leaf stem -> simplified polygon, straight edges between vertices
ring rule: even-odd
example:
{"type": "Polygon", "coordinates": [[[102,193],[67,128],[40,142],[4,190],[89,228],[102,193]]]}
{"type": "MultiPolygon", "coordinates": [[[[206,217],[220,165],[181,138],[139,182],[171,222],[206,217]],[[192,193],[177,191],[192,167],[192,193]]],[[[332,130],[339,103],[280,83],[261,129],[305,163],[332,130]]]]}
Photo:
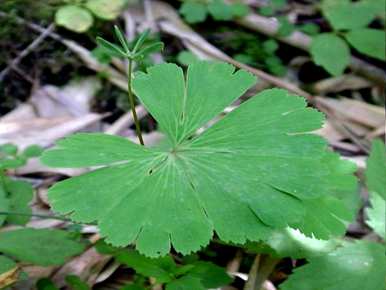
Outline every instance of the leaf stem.
{"type": "Polygon", "coordinates": [[[144,145],[144,143],[141,131],[140,126],[135,108],[134,97],[131,86],[132,74],[132,69],[133,61],[130,57],[128,60],[128,93],[129,101],[133,117],[135,125],[136,131],[137,136],[141,145],[144,145]]]}
{"type": "Polygon", "coordinates": [[[264,283],[272,272],[280,260],[270,256],[271,255],[264,255],[258,254],[255,259],[250,271],[249,275],[248,280],[243,290],[259,290],[264,289],[263,286],[264,283]]]}
{"type": "Polygon", "coordinates": [[[10,215],[23,216],[36,217],[44,219],[55,219],[69,222],[73,222],[71,219],[59,216],[50,215],[38,214],[23,213],[19,212],[5,211],[0,211],[0,216],[3,215],[10,215]]]}

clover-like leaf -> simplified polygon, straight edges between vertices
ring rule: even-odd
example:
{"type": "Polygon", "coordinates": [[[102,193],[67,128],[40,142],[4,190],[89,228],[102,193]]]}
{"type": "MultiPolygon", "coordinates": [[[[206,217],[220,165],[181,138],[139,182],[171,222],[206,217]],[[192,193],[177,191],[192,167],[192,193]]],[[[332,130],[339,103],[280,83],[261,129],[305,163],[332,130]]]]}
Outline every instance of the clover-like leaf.
{"type": "Polygon", "coordinates": [[[376,16],[378,11],[376,6],[371,4],[370,1],[359,1],[353,2],[350,0],[324,0],[321,7],[324,14],[334,29],[338,30],[353,29],[364,27],[368,25],[376,16]]]}
{"type": "Polygon", "coordinates": [[[215,117],[253,85],[256,79],[244,70],[237,71],[230,65],[222,63],[196,62],[188,67],[186,79],[181,68],[173,64],[162,64],[149,68],[147,72],[137,75],[133,81],[133,88],[139,98],[167,136],[170,145],[160,148],[148,148],[137,145],[121,137],[98,134],[77,134],[59,142],[57,147],[44,153],[42,161],[49,166],[70,167],[106,166],[92,172],[57,183],[49,191],[49,200],[54,210],[62,214],[68,214],[73,220],[85,222],[98,221],[102,236],[113,245],[123,246],[134,242],[140,252],[148,256],[158,256],[166,254],[172,245],[176,251],[186,254],[199,249],[211,240],[214,230],[221,240],[243,243],[247,240],[258,240],[265,237],[273,229],[301,223],[307,210],[312,215],[312,209],[320,204],[311,202],[335,192],[337,180],[341,178],[350,184],[356,181],[347,171],[335,169],[341,166],[339,158],[328,158],[332,155],[326,148],[326,143],[321,137],[308,133],[321,127],[323,119],[322,114],[306,107],[304,99],[288,94],[285,90],[274,89],[265,91],[250,99],[199,135],[195,132],[215,117]]]}
{"type": "Polygon", "coordinates": [[[309,264],[296,269],[292,275],[280,287],[281,290],[356,290],[385,290],[386,261],[384,257],[385,247],[382,245],[365,241],[357,241],[354,243],[345,245],[326,255],[315,257],[309,259],[309,264]]]}
{"type": "Polygon", "coordinates": [[[74,5],[66,5],[59,8],[55,15],[55,21],[57,25],[62,26],[72,31],[80,33],[87,31],[93,23],[93,18],[89,11],[81,7],[74,5]]]}
{"type": "Polygon", "coordinates": [[[363,29],[358,29],[348,32],[345,36],[348,42],[357,50],[362,53],[375,58],[385,61],[386,59],[385,53],[386,49],[386,45],[385,34],[383,30],[378,29],[362,28],[363,29]]]}
{"type": "Polygon", "coordinates": [[[327,71],[334,76],[341,75],[347,66],[350,62],[350,51],[348,45],[339,37],[332,33],[323,33],[314,37],[312,41],[310,51],[313,59],[315,63],[323,67],[327,71]]]}

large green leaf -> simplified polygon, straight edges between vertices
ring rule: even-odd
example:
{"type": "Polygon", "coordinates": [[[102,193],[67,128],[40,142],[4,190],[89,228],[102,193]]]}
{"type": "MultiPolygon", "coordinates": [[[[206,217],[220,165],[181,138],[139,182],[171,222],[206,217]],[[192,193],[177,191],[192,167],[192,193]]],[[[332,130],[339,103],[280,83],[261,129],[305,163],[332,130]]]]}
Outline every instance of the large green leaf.
{"type": "Polygon", "coordinates": [[[79,253],[83,250],[84,246],[78,242],[72,240],[69,233],[64,231],[59,230],[37,229],[25,228],[11,231],[0,232],[0,252],[13,257],[18,260],[44,266],[51,265],[58,265],[63,263],[68,258],[79,253]]]}
{"type": "Polygon", "coordinates": [[[358,29],[348,32],[345,36],[348,42],[356,49],[360,52],[369,56],[382,60],[386,60],[386,56],[385,54],[386,48],[385,31],[377,29],[361,28],[363,29],[358,29]]]}
{"type": "Polygon", "coordinates": [[[78,6],[74,5],[66,5],[59,8],[55,15],[55,21],[57,25],[62,26],[72,31],[80,33],[87,31],[93,23],[93,18],[89,11],[78,6]]]}
{"type": "Polygon", "coordinates": [[[385,290],[386,262],[384,256],[385,248],[383,245],[362,241],[346,245],[326,255],[309,259],[309,264],[296,269],[289,279],[282,284],[280,289],[285,290],[362,290],[385,290]]]}
{"type": "Polygon", "coordinates": [[[332,33],[324,33],[318,35],[313,38],[310,51],[312,56],[315,63],[323,67],[327,71],[334,76],[341,75],[349,63],[350,61],[350,51],[347,45],[344,40],[332,33]]]}
{"type": "Polygon", "coordinates": [[[374,19],[378,12],[377,7],[373,5],[368,1],[361,1],[353,2],[350,0],[324,0],[322,6],[322,10],[324,14],[334,29],[339,30],[349,30],[364,27],[366,26],[374,19]]]}
{"type": "Polygon", "coordinates": [[[84,175],[59,182],[50,189],[48,196],[53,209],[62,214],[68,214],[73,220],[86,222],[97,221],[103,236],[114,245],[122,246],[135,242],[138,250],[148,256],[166,255],[172,245],[176,251],[186,254],[207,244],[215,231],[222,240],[243,243],[247,240],[258,240],[265,237],[273,228],[282,228],[292,224],[300,224],[306,212],[320,205],[312,201],[335,193],[338,179],[346,180],[343,185],[351,188],[355,181],[349,172],[336,170],[343,165],[338,158],[328,158],[332,155],[326,148],[326,142],[318,136],[307,133],[321,127],[323,115],[307,107],[304,99],[289,94],[283,90],[276,89],[264,91],[244,103],[198,136],[193,133],[215,117],[254,83],[254,78],[245,71],[234,72],[233,66],[221,63],[198,62],[189,66],[186,81],[181,69],[175,65],[164,64],[153,67],[136,77],[133,84],[137,95],[167,135],[170,145],[165,148],[147,148],[131,143],[123,138],[98,134],[78,134],[61,141],[57,147],[43,155],[42,161],[49,166],[72,167],[103,165],[107,166],[84,175]]]}

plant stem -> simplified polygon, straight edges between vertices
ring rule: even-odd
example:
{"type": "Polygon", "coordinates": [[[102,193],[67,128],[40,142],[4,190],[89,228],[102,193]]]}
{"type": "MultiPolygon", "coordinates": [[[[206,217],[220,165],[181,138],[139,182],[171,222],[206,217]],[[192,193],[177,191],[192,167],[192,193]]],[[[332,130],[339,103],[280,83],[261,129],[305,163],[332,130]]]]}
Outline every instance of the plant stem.
{"type": "Polygon", "coordinates": [[[53,219],[65,221],[69,222],[73,222],[71,219],[59,216],[50,215],[38,214],[23,213],[19,212],[5,211],[0,211],[0,216],[3,215],[10,215],[23,216],[36,217],[44,219],[53,219]]]}
{"type": "Polygon", "coordinates": [[[128,95],[131,109],[135,125],[136,131],[137,136],[141,145],[144,145],[144,143],[141,132],[140,126],[136,112],[135,108],[134,97],[131,86],[132,74],[132,70],[133,60],[131,59],[129,59],[128,66],[128,95]]]}
{"type": "Polygon", "coordinates": [[[257,255],[253,264],[250,271],[248,280],[243,290],[261,290],[265,281],[269,276],[272,272],[277,264],[281,260],[272,257],[269,255],[262,255],[257,255]]]}

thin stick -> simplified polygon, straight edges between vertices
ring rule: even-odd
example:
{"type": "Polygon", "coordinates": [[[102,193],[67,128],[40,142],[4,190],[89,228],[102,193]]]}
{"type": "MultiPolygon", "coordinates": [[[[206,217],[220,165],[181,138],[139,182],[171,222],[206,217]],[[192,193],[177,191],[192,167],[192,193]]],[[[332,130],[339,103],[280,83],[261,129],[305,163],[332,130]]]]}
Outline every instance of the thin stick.
{"type": "Polygon", "coordinates": [[[0,81],[2,81],[6,74],[15,66],[26,56],[32,51],[36,48],[37,48],[40,43],[53,31],[54,25],[52,24],[42,31],[40,35],[23,50],[15,59],[11,61],[9,65],[0,72],[0,81]]]}
{"type": "Polygon", "coordinates": [[[141,131],[140,126],[135,107],[134,98],[134,97],[131,86],[132,72],[132,68],[133,60],[131,59],[129,59],[128,66],[128,93],[130,105],[134,121],[135,125],[136,133],[138,138],[141,145],[144,145],[144,143],[141,131]]]}

